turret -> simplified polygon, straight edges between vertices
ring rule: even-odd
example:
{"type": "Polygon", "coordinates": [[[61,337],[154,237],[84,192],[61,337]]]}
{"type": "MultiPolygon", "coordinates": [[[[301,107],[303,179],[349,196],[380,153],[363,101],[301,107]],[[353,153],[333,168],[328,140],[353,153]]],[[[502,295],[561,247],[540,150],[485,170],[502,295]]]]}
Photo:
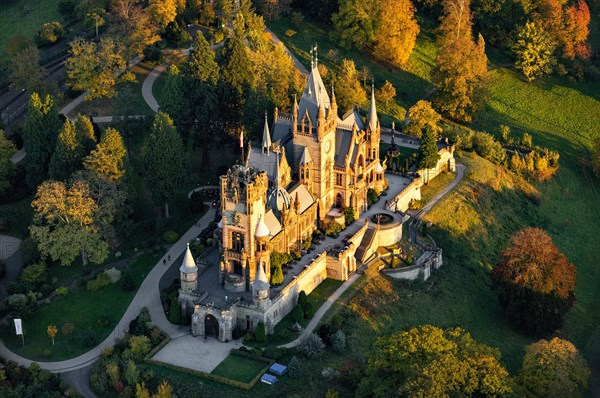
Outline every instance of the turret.
{"type": "Polygon", "coordinates": [[[256,305],[260,307],[264,307],[268,303],[269,299],[270,289],[270,285],[267,277],[264,270],[264,265],[259,263],[257,266],[257,272],[256,277],[252,284],[252,294],[253,300],[256,305]]]}
{"type": "Polygon", "coordinates": [[[374,86],[372,83],[372,89],[370,105],[367,121],[371,131],[374,132],[378,130],[379,128],[379,124],[376,107],[375,94],[374,90],[374,86]]]}
{"type": "Polygon", "coordinates": [[[264,216],[259,216],[259,220],[256,226],[255,233],[256,251],[255,256],[257,264],[263,264],[266,270],[267,281],[270,276],[270,256],[271,252],[270,241],[270,236],[271,232],[264,221],[264,216]]]}
{"type": "Polygon", "coordinates": [[[334,91],[334,87],[332,85],[332,89],[331,106],[330,113],[334,119],[337,119],[338,108],[334,91]]]}
{"type": "Polygon", "coordinates": [[[293,130],[293,134],[295,135],[297,131],[298,117],[298,104],[297,99],[295,93],[294,95],[294,100],[292,110],[292,118],[293,124],[292,122],[293,130]]]}
{"type": "Polygon", "coordinates": [[[319,103],[317,121],[317,132],[319,141],[320,141],[325,131],[325,111],[323,106],[323,102],[319,103]]]}
{"type": "Polygon", "coordinates": [[[198,269],[191,253],[188,242],[182,265],[181,264],[180,271],[181,289],[186,292],[191,292],[197,288],[197,273],[198,269]]]}

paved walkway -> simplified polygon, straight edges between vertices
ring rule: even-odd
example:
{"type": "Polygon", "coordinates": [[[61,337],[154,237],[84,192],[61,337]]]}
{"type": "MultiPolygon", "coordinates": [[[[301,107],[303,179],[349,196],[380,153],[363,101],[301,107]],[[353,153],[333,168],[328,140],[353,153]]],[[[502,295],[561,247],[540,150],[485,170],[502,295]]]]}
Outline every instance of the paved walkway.
{"type": "Polygon", "coordinates": [[[312,333],[320,321],[333,304],[361,275],[357,273],[355,273],[346,281],[333,293],[329,296],[324,304],[317,311],[307,326],[296,340],[286,344],[279,346],[279,348],[291,348],[296,346],[301,343],[304,338],[312,333]]]}
{"type": "MultiPolygon", "coordinates": [[[[162,308],[158,287],[161,276],[170,268],[163,265],[163,258],[169,256],[173,259],[177,258],[184,252],[187,243],[196,237],[214,218],[215,211],[211,206],[207,213],[179,239],[155,265],[141,285],[125,313],[115,328],[106,339],[93,349],[75,358],[57,362],[38,362],[41,368],[57,373],[71,371],[83,368],[92,363],[99,357],[103,348],[114,345],[117,340],[123,337],[131,321],[136,318],[140,311],[144,307],[148,308],[153,322],[173,340],[189,333],[189,327],[179,327],[170,323],[167,319],[162,308]]],[[[0,343],[0,355],[21,365],[29,367],[32,361],[15,354],[6,348],[3,343],[0,343]]]]}

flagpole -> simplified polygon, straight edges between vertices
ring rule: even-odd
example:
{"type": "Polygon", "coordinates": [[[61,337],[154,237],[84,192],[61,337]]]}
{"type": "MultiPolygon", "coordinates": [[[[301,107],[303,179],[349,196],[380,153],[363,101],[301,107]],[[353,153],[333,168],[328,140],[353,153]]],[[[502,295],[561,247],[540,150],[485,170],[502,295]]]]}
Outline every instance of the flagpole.
{"type": "Polygon", "coordinates": [[[242,166],[244,162],[244,151],[243,134],[243,129],[241,129],[240,132],[240,146],[242,154],[241,160],[242,158],[242,166]]]}

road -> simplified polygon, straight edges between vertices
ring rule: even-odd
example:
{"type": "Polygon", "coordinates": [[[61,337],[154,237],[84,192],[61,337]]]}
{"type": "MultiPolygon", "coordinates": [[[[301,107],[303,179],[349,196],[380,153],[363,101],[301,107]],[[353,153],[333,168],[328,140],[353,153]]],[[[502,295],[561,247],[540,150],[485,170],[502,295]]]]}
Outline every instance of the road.
{"type": "MultiPolygon", "coordinates": [[[[160,279],[169,267],[165,267],[162,261],[169,256],[173,259],[177,259],[184,251],[188,242],[197,237],[204,228],[214,219],[215,211],[211,206],[208,212],[181,237],[155,265],[143,282],[123,316],[114,329],[103,342],[91,350],[75,358],[63,361],[53,362],[38,362],[41,368],[46,369],[54,373],[68,372],[84,368],[95,362],[105,347],[111,346],[125,334],[131,321],[136,318],[143,306],[148,308],[153,322],[172,339],[189,333],[189,327],[178,327],[170,323],[165,316],[160,299],[160,292],[158,288],[160,279]]],[[[12,352],[0,342],[0,355],[9,360],[13,360],[23,366],[29,367],[33,361],[22,357],[12,352]]]]}

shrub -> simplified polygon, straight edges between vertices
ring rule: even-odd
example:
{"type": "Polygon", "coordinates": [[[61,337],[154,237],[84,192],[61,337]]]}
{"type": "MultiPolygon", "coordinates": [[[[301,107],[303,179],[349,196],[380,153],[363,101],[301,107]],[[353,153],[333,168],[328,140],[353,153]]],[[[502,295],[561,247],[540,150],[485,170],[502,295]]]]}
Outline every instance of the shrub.
{"type": "Polygon", "coordinates": [[[264,351],[263,356],[269,358],[276,360],[280,360],[283,356],[284,352],[282,349],[276,347],[268,346],[264,351]]]}
{"type": "Polygon", "coordinates": [[[111,283],[115,283],[119,281],[121,278],[122,272],[113,267],[104,272],[109,278],[111,282],[111,283]]]}
{"type": "Polygon", "coordinates": [[[147,61],[160,61],[162,53],[160,49],[158,47],[154,46],[147,46],[143,51],[144,59],[147,61]]]}
{"type": "Polygon", "coordinates": [[[58,287],[57,289],[56,287],[55,294],[58,296],[63,296],[67,295],[68,291],[68,288],[66,287],[58,287]]]}
{"type": "Polygon", "coordinates": [[[295,322],[301,322],[304,317],[304,313],[301,306],[300,305],[296,305],[292,311],[292,320],[295,322]]]}
{"type": "Polygon", "coordinates": [[[61,39],[65,34],[65,30],[60,22],[55,21],[43,24],[41,28],[37,32],[35,38],[36,43],[40,46],[47,45],[55,43],[61,39]]]}
{"type": "Polygon", "coordinates": [[[163,234],[163,238],[167,243],[171,244],[175,243],[179,239],[179,235],[176,231],[170,230],[168,231],[167,231],[163,234]]]}
{"type": "Polygon", "coordinates": [[[335,352],[339,353],[337,354],[342,354],[346,349],[346,337],[343,331],[339,330],[338,331],[331,335],[330,337],[331,345],[335,352]]]}
{"type": "Polygon", "coordinates": [[[343,229],[343,226],[335,221],[331,221],[325,225],[324,233],[328,236],[335,236],[340,233],[343,229]]]}
{"type": "Polygon", "coordinates": [[[122,272],[121,285],[121,289],[124,291],[132,291],[136,289],[136,286],[133,274],[129,268],[127,268],[122,272]]]}
{"type": "Polygon", "coordinates": [[[42,353],[43,357],[46,358],[50,357],[52,355],[52,351],[49,349],[44,349],[42,353]]]}
{"type": "Polygon", "coordinates": [[[349,207],[345,208],[344,210],[345,224],[348,225],[354,222],[355,220],[355,213],[353,208],[349,207]]]}
{"type": "Polygon", "coordinates": [[[0,261],[0,280],[3,279],[6,273],[6,266],[4,262],[2,261],[0,261]]]}
{"type": "Polygon", "coordinates": [[[298,351],[306,357],[310,359],[316,359],[320,357],[325,349],[325,345],[320,337],[316,334],[312,333],[302,340],[302,341],[298,347],[298,351]]]}
{"type": "Polygon", "coordinates": [[[323,324],[318,328],[317,333],[318,335],[323,341],[326,346],[330,346],[331,342],[330,338],[333,333],[332,327],[328,324],[323,324]]]}
{"type": "Polygon", "coordinates": [[[165,38],[169,46],[174,47],[180,47],[184,45],[192,39],[189,33],[176,21],[171,21],[165,29],[165,38]]]}
{"type": "Polygon", "coordinates": [[[373,203],[377,203],[379,201],[379,197],[376,191],[372,188],[370,189],[369,189],[367,193],[368,201],[369,205],[373,203]]]}
{"type": "Polygon", "coordinates": [[[304,290],[300,291],[300,292],[298,296],[297,302],[300,306],[304,306],[307,302],[307,296],[304,290]]]}
{"type": "Polygon", "coordinates": [[[271,280],[270,282],[272,286],[278,286],[284,283],[284,277],[283,272],[281,266],[278,266],[273,269],[272,270],[271,276],[271,280]]]}
{"type": "Polygon", "coordinates": [[[26,264],[36,263],[40,258],[40,255],[37,244],[31,237],[26,237],[22,242],[20,248],[23,259],[26,264]]]}
{"type": "Polygon", "coordinates": [[[147,336],[144,335],[140,336],[133,336],[129,339],[129,343],[130,349],[135,358],[140,360],[151,350],[150,340],[147,336]]]}
{"type": "Polygon", "coordinates": [[[214,42],[215,44],[219,43],[223,41],[225,37],[225,33],[222,29],[218,29],[220,30],[215,31],[213,36],[214,42]]]}
{"type": "Polygon", "coordinates": [[[333,315],[330,322],[333,327],[335,330],[339,330],[341,328],[343,321],[342,315],[336,314],[334,315],[333,315]]]}
{"type": "Polygon", "coordinates": [[[265,326],[263,322],[259,322],[256,327],[255,332],[255,338],[257,342],[262,342],[263,344],[266,340],[266,333],[265,326]]]}
{"type": "Polygon", "coordinates": [[[103,273],[98,274],[96,278],[87,282],[87,290],[92,292],[96,291],[105,286],[107,286],[111,283],[111,279],[105,272],[101,272],[103,273]]]}

